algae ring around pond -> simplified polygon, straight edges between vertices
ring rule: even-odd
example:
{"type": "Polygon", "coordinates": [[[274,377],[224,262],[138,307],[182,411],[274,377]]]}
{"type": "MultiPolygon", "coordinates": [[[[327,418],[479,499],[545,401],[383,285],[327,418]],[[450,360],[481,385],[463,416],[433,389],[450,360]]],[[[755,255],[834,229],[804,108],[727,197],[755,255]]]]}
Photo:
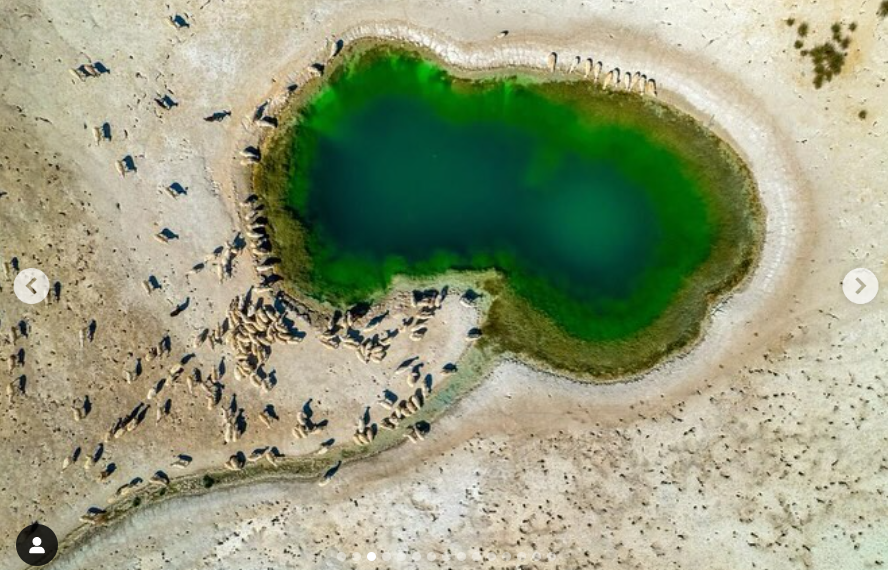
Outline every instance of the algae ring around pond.
{"type": "Polygon", "coordinates": [[[277,133],[267,142],[265,156],[253,179],[268,207],[271,237],[282,259],[282,273],[293,292],[336,304],[376,299],[386,291],[395,276],[426,277],[452,271],[473,272],[494,269],[497,276],[481,285],[495,296],[485,325],[487,342],[557,368],[590,377],[614,376],[640,370],[696,339],[713,299],[740,282],[750,269],[761,246],[762,222],[754,181],[742,161],[728,145],[688,115],[637,94],[604,90],[590,81],[544,78],[530,73],[505,76],[451,73],[431,57],[398,46],[370,44],[349,49],[328,71],[327,77],[294,99],[277,133]]]}

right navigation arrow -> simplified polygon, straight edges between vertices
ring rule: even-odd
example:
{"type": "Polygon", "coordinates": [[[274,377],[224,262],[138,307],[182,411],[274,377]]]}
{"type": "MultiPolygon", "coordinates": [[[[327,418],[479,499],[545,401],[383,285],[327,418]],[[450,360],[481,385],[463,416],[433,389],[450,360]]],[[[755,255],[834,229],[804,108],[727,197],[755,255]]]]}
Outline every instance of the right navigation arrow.
{"type": "Polygon", "coordinates": [[[859,278],[861,277],[857,277],[856,280],[859,285],[859,286],[855,293],[859,295],[866,287],[866,283],[859,278]]]}
{"type": "Polygon", "coordinates": [[[879,289],[879,281],[875,274],[871,271],[865,268],[857,268],[848,272],[842,282],[842,290],[847,299],[853,303],[860,305],[866,304],[874,300],[878,293],[879,289]]]}

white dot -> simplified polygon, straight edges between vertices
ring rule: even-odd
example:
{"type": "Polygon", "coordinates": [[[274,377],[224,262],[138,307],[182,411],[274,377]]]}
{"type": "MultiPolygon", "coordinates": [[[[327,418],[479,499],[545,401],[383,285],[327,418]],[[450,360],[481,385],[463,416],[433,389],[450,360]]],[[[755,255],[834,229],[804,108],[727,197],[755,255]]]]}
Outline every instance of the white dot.
{"type": "Polygon", "coordinates": [[[397,560],[400,562],[404,562],[407,558],[407,557],[406,553],[402,552],[399,552],[397,555],[397,560]]]}
{"type": "Polygon", "coordinates": [[[347,556],[344,552],[339,552],[336,557],[340,562],[344,562],[346,560],[347,556]]]}
{"type": "Polygon", "coordinates": [[[368,561],[372,561],[371,562],[376,560],[376,554],[373,552],[369,552],[367,555],[367,557],[368,561]]]}
{"type": "Polygon", "coordinates": [[[422,557],[422,556],[419,552],[415,552],[412,557],[412,560],[416,562],[420,561],[422,557]]]}
{"type": "Polygon", "coordinates": [[[466,558],[466,554],[463,552],[459,552],[456,554],[456,558],[460,561],[464,561],[466,558]]]}
{"type": "Polygon", "coordinates": [[[436,554],[433,552],[429,552],[427,555],[427,560],[430,561],[434,561],[436,558],[436,554]]]}
{"type": "Polygon", "coordinates": [[[387,562],[391,561],[392,555],[387,551],[382,554],[382,559],[387,562]]]}

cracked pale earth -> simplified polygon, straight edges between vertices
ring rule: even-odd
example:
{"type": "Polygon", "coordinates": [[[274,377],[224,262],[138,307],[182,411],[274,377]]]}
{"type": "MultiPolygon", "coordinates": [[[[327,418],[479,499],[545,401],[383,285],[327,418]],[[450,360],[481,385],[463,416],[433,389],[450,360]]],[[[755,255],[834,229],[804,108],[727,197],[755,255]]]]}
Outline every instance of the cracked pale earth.
{"type": "MultiPolygon", "coordinates": [[[[356,418],[390,382],[393,366],[416,351],[435,368],[459,358],[477,315],[450,299],[420,345],[397,344],[383,364],[365,364],[344,351],[328,352],[313,338],[272,355],[280,383],[268,394],[246,384],[226,383],[253,422],[236,447],[223,442],[218,412],[175,391],[170,416],[155,425],[153,410],[145,426],[107,445],[99,465],[85,471],[81,461],[62,472],[62,461],[79,445],[89,455],[110,425],[140,402],[164,369],[189,350],[194,334],[221,321],[230,301],[256,281],[245,252],[235,260],[233,276],[221,284],[211,271],[188,271],[240,229],[231,198],[247,178],[237,152],[259,136],[250,118],[257,104],[282,90],[337,34],[366,23],[393,21],[483,46],[508,29],[509,38],[644,71],[659,81],[660,97],[696,113],[729,139],[746,128],[780,160],[789,215],[771,215],[792,238],[762,269],[770,272],[724,310],[740,312],[689,356],[633,383],[606,387],[576,384],[506,360],[478,388],[434,425],[428,439],[343,468],[329,486],[294,482],[250,485],[151,506],[53,561],[52,568],[478,568],[455,555],[478,551],[500,557],[483,567],[722,569],[878,569],[888,565],[888,361],[885,293],[869,306],[854,306],[841,295],[840,280],[852,267],[867,266],[887,284],[885,231],[888,158],[888,21],[876,18],[878,2],[611,1],[481,0],[364,1],[181,0],[169,3],[138,1],[7,0],[0,5],[0,258],[40,268],[63,286],[59,302],[27,308],[12,296],[12,272],[0,276],[0,346],[3,358],[24,348],[26,361],[2,382],[27,374],[26,391],[0,403],[0,568],[21,568],[13,543],[19,529],[38,519],[62,537],[75,529],[87,507],[105,505],[120,485],[163,469],[172,476],[220,467],[235,450],[276,444],[287,456],[313,451],[320,440],[293,440],[288,424],[308,398],[331,423],[329,436],[348,440],[356,418]],[[834,21],[858,22],[846,69],[820,91],[792,45],[795,32],[782,21],[790,16],[807,22],[823,36],[834,21]],[[169,333],[174,355],[131,385],[122,378],[134,360],[169,333]],[[80,82],[68,70],[98,59],[112,72],[80,82]],[[266,429],[255,418],[271,402],[283,420],[266,429]],[[114,161],[132,155],[139,172],[121,178],[114,161]],[[76,422],[70,408],[89,395],[91,414],[76,422]],[[91,130],[107,120],[114,139],[97,144],[91,130]],[[77,333],[95,319],[96,337],[81,348],[77,333]],[[552,561],[516,563],[516,554],[555,554],[552,561]],[[191,27],[177,30],[164,21],[174,14],[186,14],[191,27]],[[169,467],[179,452],[195,457],[184,472],[169,467]],[[6,338],[23,318],[31,327],[27,338],[6,338]],[[180,105],[166,112],[153,99],[169,93],[180,105]],[[153,239],[165,227],[181,236],[166,245],[153,239]],[[119,469],[104,483],[95,478],[109,460],[119,469]],[[163,189],[174,181],[189,189],[175,200],[163,189]],[[202,120],[222,108],[233,114],[220,124],[202,120]],[[140,284],[152,274],[162,286],[149,295],[140,284]],[[187,297],[191,305],[177,318],[169,315],[187,297]],[[384,562],[381,555],[401,552],[408,560],[384,562]],[[720,98],[706,109],[708,88],[720,98]]],[[[755,175],[775,166],[740,144],[755,175]]],[[[221,357],[203,346],[195,360],[210,370],[221,357]]]]}

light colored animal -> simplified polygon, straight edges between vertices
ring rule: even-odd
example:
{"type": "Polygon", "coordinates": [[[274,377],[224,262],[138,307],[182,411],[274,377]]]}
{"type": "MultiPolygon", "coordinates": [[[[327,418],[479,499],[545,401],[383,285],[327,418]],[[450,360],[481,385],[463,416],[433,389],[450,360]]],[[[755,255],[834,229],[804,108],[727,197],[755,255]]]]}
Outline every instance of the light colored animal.
{"type": "Polygon", "coordinates": [[[650,96],[657,97],[657,85],[655,79],[649,78],[645,84],[644,89],[644,94],[650,96]]]}
{"type": "Polygon", "coordinates": [[[573,73],[578,67],[581,62],[581,60],[580,56],[576,56],[572,62],[569,68],[568,73],[573,73]]]}

